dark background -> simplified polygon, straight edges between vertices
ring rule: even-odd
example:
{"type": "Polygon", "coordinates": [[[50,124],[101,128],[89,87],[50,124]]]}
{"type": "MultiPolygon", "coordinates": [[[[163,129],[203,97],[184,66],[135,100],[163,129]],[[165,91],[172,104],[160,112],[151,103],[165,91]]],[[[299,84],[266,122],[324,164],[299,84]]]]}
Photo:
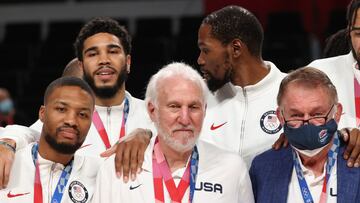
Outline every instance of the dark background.
{"type": "Polygon", "coordinates": [[[17,108],[27,114],[32,121],[36,121],[39,107],[42,103],[43,92],[50,82],[60,76],[64,67],[74,56],[72,45],[81,26],[92,17],[101,16],[111,16],[127,27],[133,37],[133,47],[131,73],[126,88],[134,97],[143,98],[144,88],[150,76],[162,66],[171,61],[183,61],[197,67],[196,60],[199,52],[197,46],[197,29],[205,15],[226,5],[233,4],[245,7],[257,16],[264,27],[265,35],[263,58],[272,61],[284,72],[306,65],[313,60],[321,57],[325,39],[338,30],[346,27],[346,8],[350,0],[205,0],[132,0],[106,0],[0,0],[0,86],[8,89],[16,103],[17,108]]]}

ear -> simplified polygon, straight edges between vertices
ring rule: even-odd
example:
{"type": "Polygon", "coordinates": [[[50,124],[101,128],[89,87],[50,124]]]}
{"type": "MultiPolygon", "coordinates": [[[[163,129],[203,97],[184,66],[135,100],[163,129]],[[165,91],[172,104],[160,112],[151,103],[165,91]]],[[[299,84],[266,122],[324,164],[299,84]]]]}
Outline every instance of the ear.
{"type": "Polygon", "coordinates": [[[155,105],[151,102],[149,101],[147,105],[147,110],[150,118],[154,123],[156,120],[155,109],[155,105]]]}
{"type": "Polygon", "coordinates": [[[127,55],[126,58],[126,62],[127,68],[126,66],[127,73],[130,73],[131,61],[131,55],[127,55]]]}
{"type": "Polygon", "coordinates": [[[45,115],[45,107],[46,106],[42,105],[39,110],[39,118],[42,122],[43,123],[44,123],[45,115]]]}
{"type": "Polygon", "coordinates": [[[243,48],[243,44],[240,39],[234,39],[231,43],[231,49],[233,57],[235,58],[239,57],[242,53],[243,48]]]}
{"type": "Polygon", "coordinates": [[[280,122],[281,125],[283,126],[285,124],[285,120],[281,112],[280,107],[277,107],[276,113],[277,117],[280,122]]]}
{"type": "Polygon", "coordinates": [[[78,60],[78,62],[79,68],[80,66],[84,74],[85,70],[84,72],[84,66],[83,61],[78,60]]]}
{"type": "Polygon", "coordinates": [[[341,103],[337,103],[336,106],[336,112],[334,118],[337,123],[339,123],[342,113],[342,110],[343,108],[341,103]]]}

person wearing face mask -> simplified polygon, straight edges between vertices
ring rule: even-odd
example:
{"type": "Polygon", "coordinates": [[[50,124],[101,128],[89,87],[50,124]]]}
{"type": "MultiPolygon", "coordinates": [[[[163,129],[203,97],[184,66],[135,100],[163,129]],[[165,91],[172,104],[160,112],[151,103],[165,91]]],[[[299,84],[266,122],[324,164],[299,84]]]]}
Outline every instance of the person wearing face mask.
{"type": "Polygon", "coordinates": [[[337,91],[335,87],[327,76],[321,71],[317,69],[309,67],[304,67],[292,72],[282,80],[277,98],[278,107],[276,112],[289,142],[290,146],[276,151],[272,149],[256,156],[252,163],[250,170],[250,174],[254,195],[256,202],[290,202],[294,203],[301,202],[359,202],[360,196],[360,168],[347,168],[345,160],[341,158],[345,148],[339,137],[338,128],[338,124],[342,115],[342,105],[338,101],[337,91]]]}
{"type": "Polygon", "coordinates": [[[24,125],[29,125],[30,123],[26,116],[20,111],[15,109],[14,103],[13,102],[7,89],[3,88],[0,88],[0,127],[4,127],[11,124],[18,123],[24,125]]]}

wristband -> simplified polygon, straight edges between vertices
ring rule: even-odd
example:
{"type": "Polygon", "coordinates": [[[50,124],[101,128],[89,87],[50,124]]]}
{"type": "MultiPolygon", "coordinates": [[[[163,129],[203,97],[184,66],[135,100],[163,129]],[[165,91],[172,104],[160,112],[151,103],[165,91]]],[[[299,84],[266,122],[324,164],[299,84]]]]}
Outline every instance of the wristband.
{"type": "Polygon", "coordinates": [[[2,141],[0,141],[0,145],[2,145],[6,147],[15,153],[16,151],[15,147],[14,147],[6,142],[2,141]]]}

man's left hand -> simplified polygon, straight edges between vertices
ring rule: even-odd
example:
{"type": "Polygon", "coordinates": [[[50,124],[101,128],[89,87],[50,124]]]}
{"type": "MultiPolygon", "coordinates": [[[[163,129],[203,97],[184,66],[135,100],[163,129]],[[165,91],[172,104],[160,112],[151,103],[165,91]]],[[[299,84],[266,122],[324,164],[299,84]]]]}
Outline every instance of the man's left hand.
{"type": "Polygon", "coordinates": [[[138,128],[133,131],[129,134],[125,140],[121,140],[106,151],[101,154],[102,157],[107,157],[115,153],[115,169],[117,177],[119,178],[122,176],[125,183],[129,182],[128,181],[130,176],[132,181],[134,181],[136,177],[137,173],[141,173],[141,169],[144,159],[144,154],[146,149],[150,142],[151,136],[151,131],[149,130],[138,128]]]}
{"type": "Polygon", "coordinates": [[[350,167],[359,167],[360,165],[360,130],[356,128],[351,129],[347,128],[340,130],[341,134],[341,136],[344,142],[348,143],[347,144],[345,151],[343,155],[344,159],[348,160],[347,161],[347,166],[350,167]]]}

